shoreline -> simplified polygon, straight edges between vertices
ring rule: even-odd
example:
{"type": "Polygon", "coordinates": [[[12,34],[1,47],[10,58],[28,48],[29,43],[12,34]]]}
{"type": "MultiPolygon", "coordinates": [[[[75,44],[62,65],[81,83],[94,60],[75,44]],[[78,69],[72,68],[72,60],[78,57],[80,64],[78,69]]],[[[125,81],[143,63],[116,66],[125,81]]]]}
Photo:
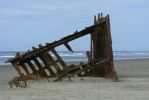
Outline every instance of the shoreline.
{"type": "MultiPolygon", "coordinates": [[[[149,61],[149,58],[144,58],[146,59],[141,58],[143,59],[126,59],[114,60],[114,63],[117,62],[130,61],[149,61]]],[[[71,63],[78,64],[81,62],[85,62],[86,63],[88,61],[64,61],[68,64],[73,64],[71,63]]],[[[0,64],[0,68],[2,66],[13,66],[10,64],[0,64]]]]}

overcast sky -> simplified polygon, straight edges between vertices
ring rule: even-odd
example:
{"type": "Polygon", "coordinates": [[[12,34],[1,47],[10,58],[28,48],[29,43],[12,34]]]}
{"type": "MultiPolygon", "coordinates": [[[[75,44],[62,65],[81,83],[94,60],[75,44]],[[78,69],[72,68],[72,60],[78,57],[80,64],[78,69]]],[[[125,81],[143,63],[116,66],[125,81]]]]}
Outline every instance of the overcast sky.
{"type": "MultiPolygon", "coordinates": [[[[79,31],[83,29],[88,26],[91,26],[93,23],[93,16],[101,11],[105,15],[109,14],[110,15],[113,46],[114,51],[124,51],[128,50],[137,51],[149,51],[149,30],[148,32],[149,26],[149,0],[0,0],[0,51],[25,51],[33,46],[37,46],[39,44],[43,44],[57,40],[74,32],[77,30],[79,31]]],[[[70,43],[70,44],[74,50],[89,50],[89,36],[84,37],[70,43]]],[[[68,50],[63,47],[61,47],[57,50],[68,50]]]]}

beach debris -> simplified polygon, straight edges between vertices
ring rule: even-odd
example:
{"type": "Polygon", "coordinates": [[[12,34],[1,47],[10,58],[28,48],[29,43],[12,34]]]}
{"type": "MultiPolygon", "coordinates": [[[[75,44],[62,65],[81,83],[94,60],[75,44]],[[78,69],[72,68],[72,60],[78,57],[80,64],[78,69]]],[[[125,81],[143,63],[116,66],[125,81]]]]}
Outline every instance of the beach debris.
{"type": "Polygon", "coordinates": [[[27,86],[26,79],[24,79],[24,74],[22,73],[20,77],[15,77],[7,84],[9,84],[11,88],[26,88],[27,86]]]}
{"type": "MultiPolygon", "coordinates": [[[[29,50],[23,54],[17,53],[15,57],[11,59],[8,60],[9,63],[11,63],[21,77],[22,72],[24,75],[24,80],[30,80],[32,76],[33,75],[40,78],[54,77],[58,77],[53,81],[58,81],[62,80],[66,78],[69,78],[75,75],[84,76],[97,76],[110,78],[114,80],[118,80],[117,74],[114,68],[113,59],[112,42],[110,28],[110,22],[109,15],[108,15],[104,17],[102,13],[98,14],[98,17],[94,16],[94,24],[80,31],[76,31],[72,34],[65,37],[57,41],[55,41],[51,43],[47,43],[44,46],[40,44],[39,43],[38,47],[32,47],[32,50],[29,50]],[[90,45],[90,51],[87,51],[86,54],[88,59],[88,63],[84,64],[76,65],[67,65],[62,58],[57,52],[55,49],[57,47],[63,45],[69,50],[67,51],[73,52],[73,50],[69,44],[71,41],[79,38],[84,36],[90,34],[91,38],[90,45]],[[85,75],[81,75],[82,72],[85,72],[85,75]]],[[[18,84],[13,81],[11,83],[18,84]]]]}
{"type": "Polygon", "coordinates": [[[21,77],[15,77],[10,81],[8,82],[10,83],[8,83],[11,88],[26,88],[27,86],[27,80],[33,80],[38,81],[40,79],[37,75],[33,75],[25,76],[22,72],[20,76],[21,77]]]}

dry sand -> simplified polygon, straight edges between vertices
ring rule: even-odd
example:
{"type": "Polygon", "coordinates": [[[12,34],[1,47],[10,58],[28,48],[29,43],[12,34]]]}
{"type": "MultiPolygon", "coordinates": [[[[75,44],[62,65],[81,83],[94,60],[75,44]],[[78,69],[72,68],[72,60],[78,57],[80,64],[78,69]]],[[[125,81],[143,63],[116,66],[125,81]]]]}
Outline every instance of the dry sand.
{"type": "Polygon", "coordinates": [[[30,81],[28,83],[28,88],[23,88],[13,89],[9,88],[8,84],[7,84],[10,79],[17,75],[13,67],[9,66],[0,66],[0,100],[149,100],[149,60],[132,60],[128,61],[116,61],[115,63],[115,67],[117,71],[120,81],[121,82],[114,82],[109,79],[102,78],[96,77],[85,77],[82,81],[80,77],[76,77],[72,78],[73,82],[69,82],[68,79],[65,80],[61,82],[49,82],[45,79],[38,81],[40,82],[30,81]]]}

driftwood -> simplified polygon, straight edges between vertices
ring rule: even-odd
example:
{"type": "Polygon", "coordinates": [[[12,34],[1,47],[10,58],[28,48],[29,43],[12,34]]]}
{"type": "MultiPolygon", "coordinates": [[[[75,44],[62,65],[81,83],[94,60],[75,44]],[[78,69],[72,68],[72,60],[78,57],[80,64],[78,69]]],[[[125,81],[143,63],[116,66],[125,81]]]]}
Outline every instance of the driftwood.
{"type": "MultiPolygon", "coordinates": [[[[98,17],[94,16],[94,25],[87,27],[84,29],[80,31],[75,31],[74,33],[59,40],[51,43],[46,43],[45,47],[40,44],[38,46],[40,47],[32,47],[32,50],[29,50],[23,54],[17,53],[15,57],[13,59],[9,59],[8,62],[10,62],[16,70],[21,77],[22,72],[23,73],[25,78],[23,79],[26,80],[30,80],[32,75],[34,75],[42,78],[49,77],[57,77],[57,79],[53,81],[58,81],[63,79],[67,77],[71,77],[75,75],[79,75],[83,70],[87,73],[83,75],[85,76],[86,75],[104,77],[110,78],[114,80],[118,80],[118,78],[116,72],[114,68],[113,60],[112,43],[110,28],[110,22],[109,15],[103,17],[102,13],[97,15],[99,16],[98,17]],[[88,63],[86,64],[80,65],[81,67],[76,66],[78,65],[74,65],[74,68],[70,69],[69,67],[73,67],[67,65],[60,56],[55,49],[57,47],[61,45],[63,45],[71,52],[73,52],[73,50],[69,44],[68,43],[76,39],[84,36],[90,34],[91,38],[90,45],[90,51],[86,52],[88,59],[88,63]],[[106,59],[107,59],[109,60],[104,63],[97,63],[106,59]],[[51,53],[55,56],[56,60],[54,58],[51,54],[51,53]],[[52,69],[55,68],[56,72],[52,69]],[[96,63],[94,63],[92,62],[96,61],[96,63]],[[88,69],[89,71],[86,70],[88,69]],[[31,70],[32,72],[29,71],[31,70]]],[[[19,84],[14,81],[9,82],[12,83],[19,84]]],[[[12,79],[17,81],[17,78],[12,79]]]]}

